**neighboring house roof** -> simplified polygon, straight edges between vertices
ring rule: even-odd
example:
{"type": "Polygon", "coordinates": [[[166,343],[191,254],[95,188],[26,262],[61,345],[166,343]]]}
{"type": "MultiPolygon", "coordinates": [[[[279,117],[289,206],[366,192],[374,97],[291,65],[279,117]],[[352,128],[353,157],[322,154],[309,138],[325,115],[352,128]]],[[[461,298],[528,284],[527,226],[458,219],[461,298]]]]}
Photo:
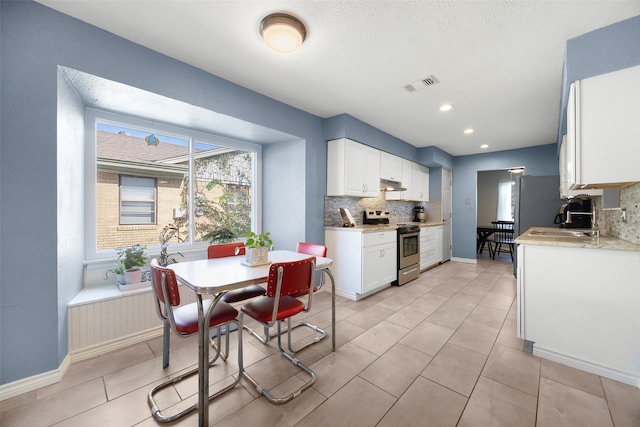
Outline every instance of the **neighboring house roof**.
{"type": "MultiPolygon", "coordinates": [[[[157,176],[158,174],[170,177],[183,176],[188,169],[188,147],[160,140],[158,145],[149,145],[144,138],[135,137],[125,133],[114,133],[103,131],[97,131],[96,135],[97,143],[97,162],[101,170],[120,173],[157,176]]],[[[236,156],[222,171],[216,163],[211,163],[197,169],[197,178],[207,180],[217,179],[229,184],[250,185],[251,177],[251,161],[240,156],[236,156]]],[[[211,149],[205,150],[195,148],[195,158],[206,157],[228,153],[238,153],[235,149],[211,146],[211,149]]]]}
{"type": "MultiPolygon", "coordinates": [[[[163,163],[163,161],[183,156],[187,156],[188,150],[187,146],[182,146],[170,143],[163,143],[161,139],[159,145],[148,145],[144,138],[134,137],[130,135],[122,133],[113,133],[102,131],[97,131],[97,158],[102,159],[115,160],[138,163],[155,164],[163,163]]],[[[186,162],[181,166],[187,167],[186,162]]]]}

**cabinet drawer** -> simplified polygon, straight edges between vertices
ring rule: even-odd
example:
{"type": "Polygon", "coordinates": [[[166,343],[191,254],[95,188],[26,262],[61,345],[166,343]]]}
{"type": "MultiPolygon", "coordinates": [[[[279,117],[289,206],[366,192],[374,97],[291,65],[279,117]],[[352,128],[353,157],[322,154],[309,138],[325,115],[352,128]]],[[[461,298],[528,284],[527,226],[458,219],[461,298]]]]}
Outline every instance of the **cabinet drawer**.
{"type": "Polygon", "coordinates": [[[420,231],[420,235],[421,239],[426,238],[432,239],[435,238],[436,234],[436,227],[421,227],[420,231]]]}
{"type": "Polygon", "coordinates": [[[385,232],[378,232],[364,233],[362,237],[362,246],[365,247],[382,244],[389,243],[395,243],[397,240],[397,231],[387,231],[385,232]]]}

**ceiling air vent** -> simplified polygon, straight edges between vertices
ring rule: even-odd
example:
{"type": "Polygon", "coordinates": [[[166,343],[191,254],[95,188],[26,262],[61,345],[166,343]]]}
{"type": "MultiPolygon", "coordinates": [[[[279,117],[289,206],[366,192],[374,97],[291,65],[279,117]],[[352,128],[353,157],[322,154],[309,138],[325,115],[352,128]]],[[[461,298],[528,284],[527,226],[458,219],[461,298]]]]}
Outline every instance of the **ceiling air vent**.
{"type": "Polygon", "coordinates": [[[408,92],[414,92],[439,83],[437,79],[433,74],[423,79],[412,83],[403,87],[408,92]]]}

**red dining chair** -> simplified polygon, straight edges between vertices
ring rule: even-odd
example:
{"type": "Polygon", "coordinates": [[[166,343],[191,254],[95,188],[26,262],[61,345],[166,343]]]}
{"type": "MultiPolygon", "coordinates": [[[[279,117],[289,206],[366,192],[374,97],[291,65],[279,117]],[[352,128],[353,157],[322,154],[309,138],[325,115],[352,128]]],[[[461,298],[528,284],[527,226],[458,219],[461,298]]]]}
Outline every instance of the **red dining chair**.
{"type": "MultiPolygon", "coordinates": [[[[232,242],[230,243],[226,243],[207,246],[207,252],[208,259],[234,256],[245,255],[245,248],[243,242],[232,242]]],[[[230,304],[253,298],[259,296],[265,295],[266,291],[265,288],[259,285],[252,285],[238,289],[232,290],[224,294],[221,300],[230,304]]]]}
{"type": "MultiPolygon", "coordinates": [[[[160,266],[157,259],[152,259],[151,264],[151,280],[156,312],[164,324],[163,345],[163,369],[169,365],[170,330],[180,337],[185,337],[198,332],[198,308],[196,303],[181,305],[179,289],[174,270],[160,266]]],[[[229,329],[229,324],[234,323],[238,330],[238,361],[239,373],[235,382],[209,396],[209,401],[236,386],[239,382],[243,372],[242,331],[242,319],[237,319],[238,311],[230,305],[221,300],[221,295],[213,299],[203,300],[203,310],[207,312],[212,303],[216,303],[210,318],[209,328],[220,328],[224,323],[229,329]]],[[[154,387],[148,394],[148,402],[154,418],[160,422],[171,422],[197,409],[195,404],[174,415],[166,416],[160,411],[154,397],[157,392],[185,378],[198,372],[198,367],[154,387]]],[[[211,367],[218,357],[226,360],[229,350],[229,334],[226,335],[226,354],[221,352],[220,341],[220,333],[218,333],[217,344],[214,348],[217,352],[209,363],[211,367]]]]}
{"type": "MultiPolygon", "coordinates": [[[[274,263],[270,265],[268,278],[266,295],[250,300],[241,307],[241,319],[245,314],[259,322],[266,328],[276,325],[278,346],[282,355],[312,378],[295,391],[284,397],[280,398],[274,397],[245,372],[244,376],[251,382],[258,392],[267,398],[270,402],[279,404],[288,402],[313,385],[316,378],[315,373],[301,362],[286,352],[282,347],[281,338],[282,334],[281,327],[282,321],[287,320],[287,333],[289,346],[291,346],[291,317],[297,314],[311,309],[314,283],[313,281],[316,257],[312,256],[299,261],[274,263]],[[306,304],[292,295],[300,295],[304,293],[308,296],[306,304]]],[[[262,340],[261,336],[250,330],[253,335],[262,340]]]]}

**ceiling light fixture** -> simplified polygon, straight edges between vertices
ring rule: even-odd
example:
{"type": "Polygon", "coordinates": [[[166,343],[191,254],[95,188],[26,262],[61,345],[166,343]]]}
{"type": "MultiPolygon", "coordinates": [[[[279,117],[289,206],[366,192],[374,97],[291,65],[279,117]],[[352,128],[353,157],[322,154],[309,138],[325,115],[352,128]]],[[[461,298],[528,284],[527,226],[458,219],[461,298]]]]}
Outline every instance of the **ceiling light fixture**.
{"type": "Polygon", "coordinates": [[[260,33],[268,47],[277,52],[282,53],[292,53],[299,49],[306,38],[306,29],[304,24],[297,18],[288,14],[282,13],[274,13],[265,17],[260,24],[260,33]]]}
{"type": "Polygon", "coordinates": [[[489,147],[489,145],[487,144],[483,144],[479,147],[482,149],[485,149],[489,147]]]}
{"type": "Polygon", "coordinates": [[[440,111],[444,112],[449,111],[453,108],[453,105],[449,104],[444,104],[440,107],[440,111]]]}
{"type": "Polygon", "coordinates": [[[464,134],[472,134],[474,131],[474,129],[470,128],[468,128],[464,130],[464,134]]]}

